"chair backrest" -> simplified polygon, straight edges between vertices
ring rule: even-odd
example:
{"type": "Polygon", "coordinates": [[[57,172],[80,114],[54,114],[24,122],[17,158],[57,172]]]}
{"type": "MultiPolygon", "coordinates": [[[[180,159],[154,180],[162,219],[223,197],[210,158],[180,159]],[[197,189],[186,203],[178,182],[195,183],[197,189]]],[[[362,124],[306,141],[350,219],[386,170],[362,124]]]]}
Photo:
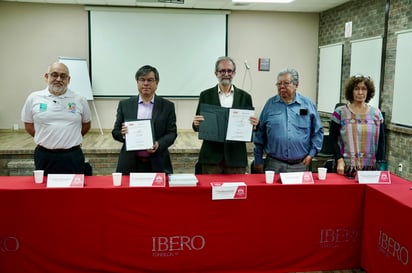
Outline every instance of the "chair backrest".
{"type": "MultiPolygon", "coordinates": [[[[328,172],[332,173],[336,172],[336,163],[334,158],[332,144],[329,135],[324,135],[324,136],[322,148],[318,155],[318,156],[329,157],[331,159],[327,159],[324,164],[324,167],[327,168],[328,172]]],[[[346,105],[346,103],[340,102],[338,104],[337,102],[335,106],[334,110],[335,109],[340,106],[346,105]]],[[[330,129],[331,120],[329,122],[329,127],[330,129]]]]}
{"type": "Polygon", "coordinates": [[[335,160],[333,159],[329,159],[325,161],[324,166],[327,170],[328,173],[335,173],[336,171],[335,160]]]}
{"type": "Polygon", "coordinates": [[[317,155],[317,156],[324,157],[333,157],[333,153],[332,144],[330,140],[330,138],[328,134],[324,134],[323,140],[322,147],[320,151],[317,155]]]}
{"type": "Polygon", "coordinates": [[[195,165],[195,174],[202,174],[202,167],[200,163],[198,162],[196,162],[195,165]]]}
{"type": "Polygon", "coordinates": [[[91,176],[93,175],[92,166],[89,162],[85,162],[84,165],[84,175],[87,176],[91,176]]]}
{"type": "Polygon", "coordinates": [[[338,104],[337,102],[334,108],[335,109],[340,106],[346,105],[346,103],[340,102],[338,104]]]}

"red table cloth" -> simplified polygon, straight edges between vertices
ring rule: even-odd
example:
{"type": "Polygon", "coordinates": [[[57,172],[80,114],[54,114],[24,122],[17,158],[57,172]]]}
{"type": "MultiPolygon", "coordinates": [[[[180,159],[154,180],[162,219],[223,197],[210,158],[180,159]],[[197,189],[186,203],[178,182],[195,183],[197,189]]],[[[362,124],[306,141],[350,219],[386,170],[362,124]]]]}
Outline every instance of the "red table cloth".
{"type": "Polygon", "coordinates": [[[412,183],[402,183],[401,179],[396,179],[392,185],[368,185],[366,189],[364,213],[363,242],[362,240],[362,265],[368,273],[386,273],[390,272],[403,273],[412,273],[412,263],[411,259],[412,251],[412,183]]]}
{"type": "Polygon", "coordinates": [[[264,174],[249,175],[198,175],[199,185],[195,187],[136,188],[127,186],[129,177],[124,176],[121,187],[113,187],[111,176],[99,176],[85,177],[85,188],[46,188],[46,184],[35,184],[32,177],[0,177],[0,273],[40,272],[114,272],[118,273],[155,272],[216,272],[283,272],[358,268],[361,263],[361,240],[365,186],[335,174],[328,174],[327,181],[319,181],[314,173],[315,184],[291,185],[274,184],[268,185],[264,183],[264,174]],[[247,186],[247,200],[212,200],[210,182],[245,182],[247,186]]]}

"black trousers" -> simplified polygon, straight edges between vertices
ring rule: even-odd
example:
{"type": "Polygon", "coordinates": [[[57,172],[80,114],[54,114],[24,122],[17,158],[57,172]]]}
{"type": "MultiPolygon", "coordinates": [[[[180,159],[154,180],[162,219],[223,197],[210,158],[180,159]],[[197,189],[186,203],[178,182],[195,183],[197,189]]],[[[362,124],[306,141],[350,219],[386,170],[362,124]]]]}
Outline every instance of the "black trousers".
{"type": "Polygon", "coordinates": [[[35,168],[39,170],[44,170],[44,175],[51,174],[84,174],[84,165],[85,158],[80,146],[66,150],[50,150],[40,146],[37,146],[34,153],[35,168]]]}

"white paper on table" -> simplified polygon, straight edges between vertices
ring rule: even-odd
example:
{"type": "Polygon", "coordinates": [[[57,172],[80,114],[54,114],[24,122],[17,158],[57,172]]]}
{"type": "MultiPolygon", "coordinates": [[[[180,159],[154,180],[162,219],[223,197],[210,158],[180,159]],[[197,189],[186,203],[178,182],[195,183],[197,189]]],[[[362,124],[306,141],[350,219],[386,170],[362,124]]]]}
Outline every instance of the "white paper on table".
{"type": "Polygon", "coordinates": [[[255,110],[235,109],[229,109],[229,114],[228,125],[227,129],[226,140],[239,141],[250,142],[252,139],[253,126],[248,119],[255,114],[255,110]]]}
{"type": "Polygon", "coordinates": [[[390,173],[389,171],[357,171],[357,179],[360,185],[361,184],[391,184],[390,173]]]}
{"type": "Polygon", "coordinates": [[[212,200],[238,199],[247,199],[247,187],[246,183],[242,182],[211,182],[212,190],[212,200]]]}
{"type": "Polygon", "coordinates": [[[151,128],[151,124],[149,119],[145,120],[141,120],[125,122],[125,126],[127,127],[127,134],[125,135],[126,147],[126,151],[141,150],[146,150],[152,148],[153,144],[152,132],[151,128]]]}
{"type": "Polygon", "coordinates": [[[61,188],[80,187],[84,187],[84,174],[49,174],[47,179],[47,183],[46,187],[49,188],[61,188]]]}
{"type": "Polygon", "coordinates": [[[281,183],[284,184],[313,184],[314,182],[312,172],[308,171],[304,171],[306,172],[294,172],[284,173],[280,173],[281,183]]]}
{"type": "Polygon", "coordinates": [[[132,173],[131,171],[129,179],[129,186],[132,187],[165,187],[166,185],[166,177],[165,173],[132,173]]]}

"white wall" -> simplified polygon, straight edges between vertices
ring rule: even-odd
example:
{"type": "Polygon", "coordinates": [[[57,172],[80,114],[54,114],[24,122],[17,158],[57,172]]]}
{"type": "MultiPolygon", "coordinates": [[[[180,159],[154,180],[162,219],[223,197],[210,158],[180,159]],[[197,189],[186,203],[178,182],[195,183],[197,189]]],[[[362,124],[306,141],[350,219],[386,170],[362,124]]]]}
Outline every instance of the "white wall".
{"type": "Polygon", "coordinates": [[[296,68],[300,74],[300,81],[299,92],[310,97],[316,103],[317,64],[318,52],[318,14],[291,13],[257,12],[233,12],[229,18],[229,55],[234,58],[237,62],[238,69],[235,82],[238,87],[242,87],[242,83],[245,67],[243,63],[246,59],[251,68],[253,84],[252,90],[248,89],[250,85],[246,78],[244,88],[252,94],[254,104],[259,114],[267,99],[277,93],[275,86],[277,73],[282,69],[288,67],[296,68]],[[270,72],[258,71],[258,58],[270,58],[270,72]]]}
{"type": "MultiPolygon", "coordinates": [[[[78,57],[88,59],[89,55],[87,13],[81,5],[55,5],[0,2],[0,35],[2,42],[0,48],[0,90],[3,98],[0,102],[0,129],[11,129],[16,122],[22,128],[23,124],[20,120],[20,111],[26,97],[31,91],[45,88],[44,74],[48,65],[61,56],[78,57]]],[[[281,68],[294,67],[300,72],[300,92],[316,100],[318,37],[318,14],[233,11],[229,16],[228,37],[228,54],[236,60],[238,66],[234,84],[251,92],[257,113],[260,112],[266,100],[276,92],[274,84],[277,73],[281,68]],[[271,72],[259,72],[257,68],[258,57],[271,59],[271,72]],[[248,74],[242,86],[245,71],[244,60],[249,62],[252,83],[248,74]]],[[[176,105],[178,129],[190,129],[192,120],[197,104],[197,99],[171,99],[176,105]]],[[[94,102],[103,128],[111,129],[114,122],[118,99],[103,99],[95,98],[94,102]]],[[[191,77],[189,72],[170,71],[178,77],[191,77]]],[[[98,128],[97,117],[93,116],[92,128],[98,128]]],[[[210,73],[214,74],[214,63],[210,63],[210,73]]],[[[142,65],[136,63],[136,69],[142,65]]]]}

